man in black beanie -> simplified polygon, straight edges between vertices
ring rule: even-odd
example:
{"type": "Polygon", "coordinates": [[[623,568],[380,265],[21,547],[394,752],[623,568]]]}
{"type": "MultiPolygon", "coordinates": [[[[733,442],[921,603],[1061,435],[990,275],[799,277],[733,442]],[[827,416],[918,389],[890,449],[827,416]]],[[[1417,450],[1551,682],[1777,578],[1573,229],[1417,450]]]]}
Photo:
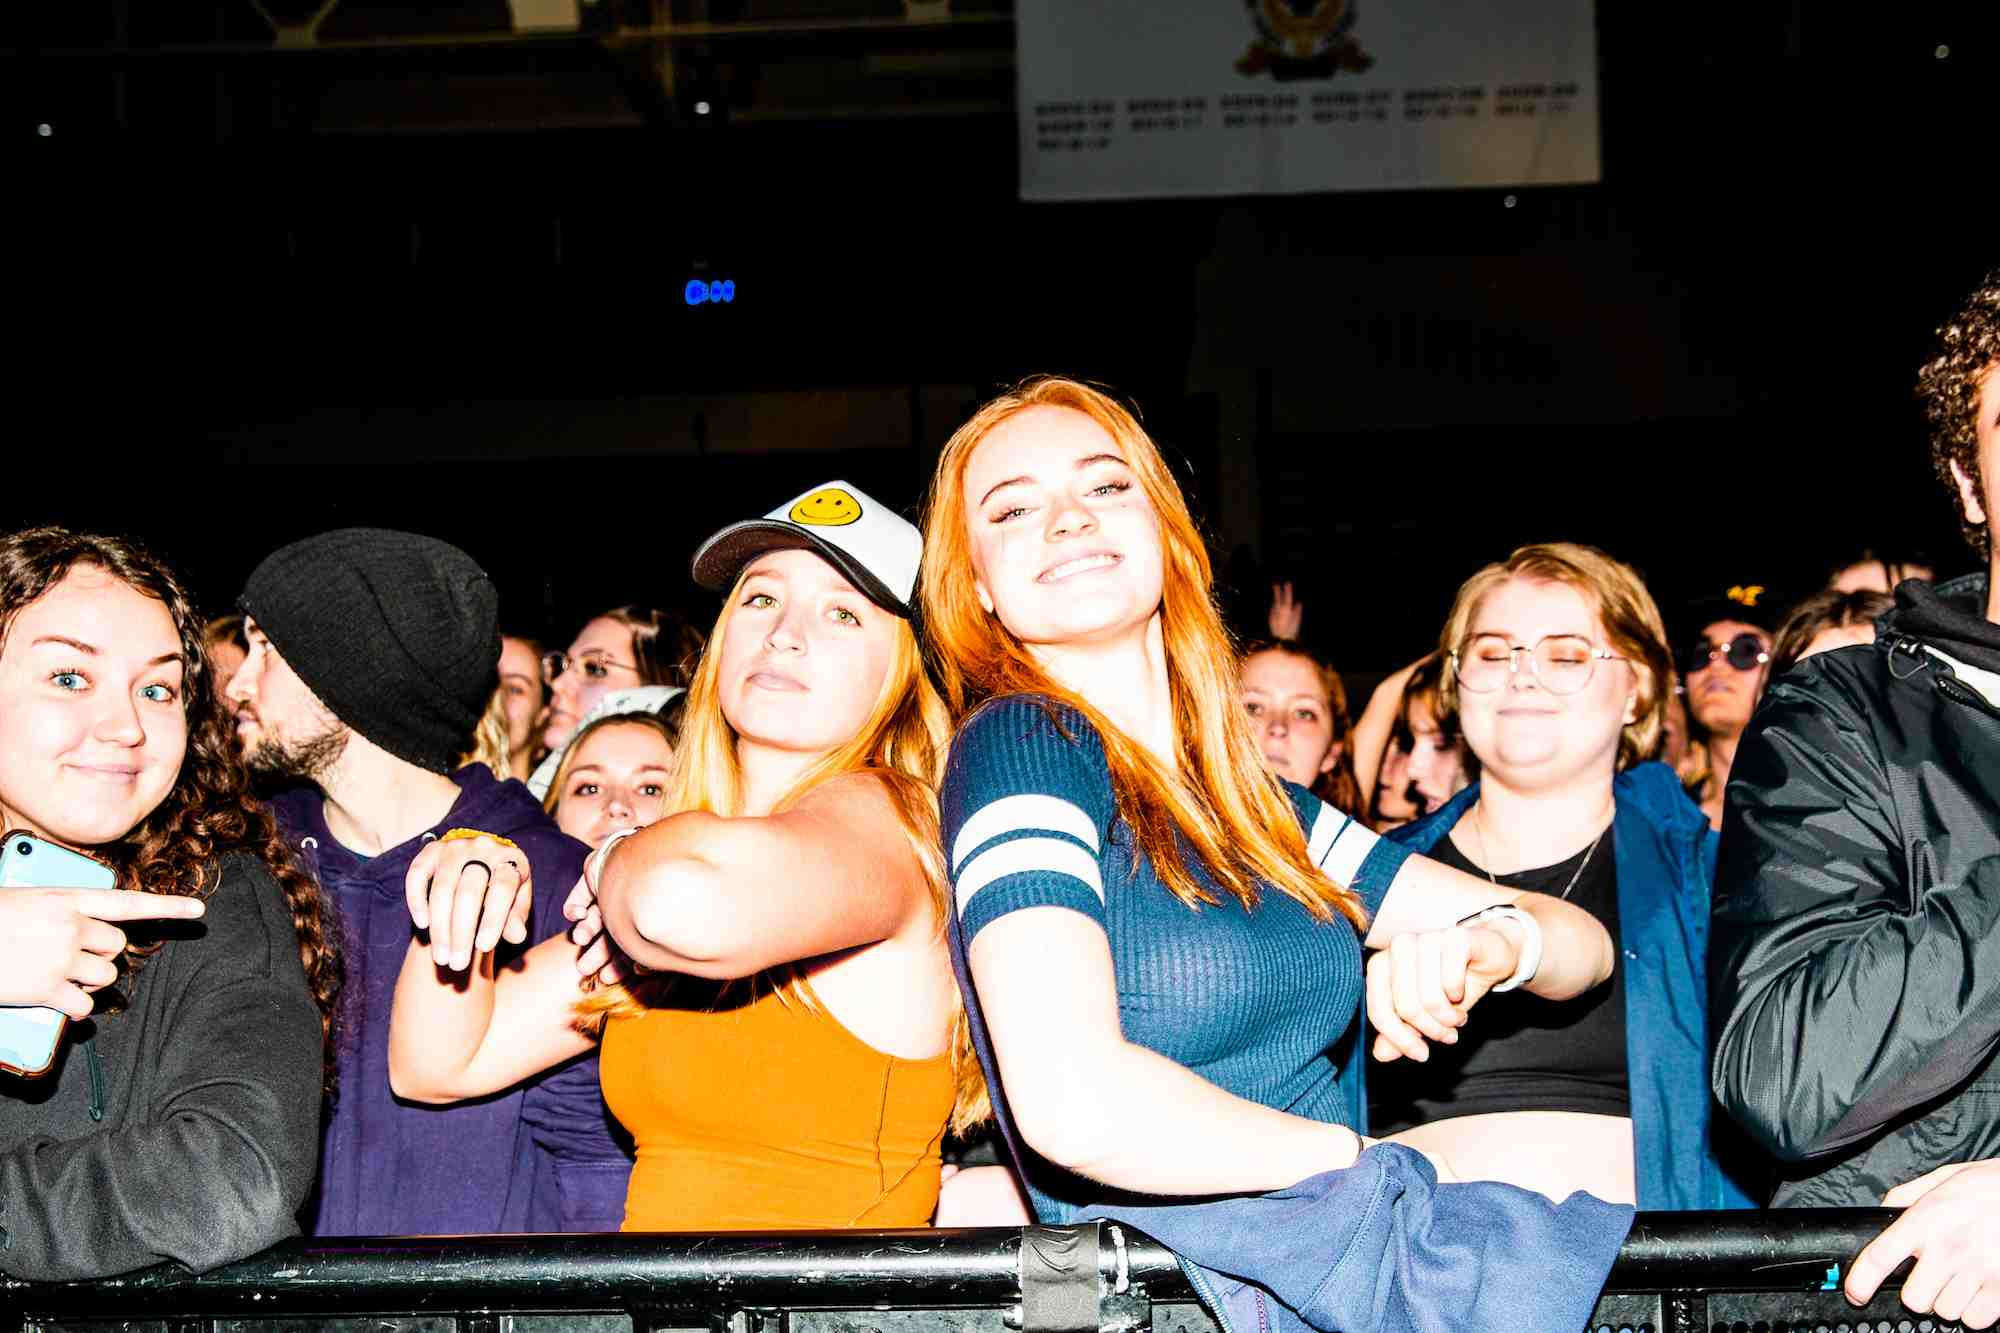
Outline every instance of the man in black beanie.
{"type": "Polygon", "coordinates": [[[560,832],[521,783],[497,780],[484,765],[458,763],[496,684],[498,598],[491,580],[465,553],[434,538],[387,530],[345,529],[295,542],[262,561],[241,596],[250,653],[227,687],[248,762],[263,775],[293,783],[271,803],[282,827],[339,909],[346,976],[338,1023],[338,1091],[323,1133],[319,1186],[303,1220],[312,1235],[425,1234],[617,1229],[630,1167],[602,1103],[594,1054],[496,1097],[440,1109],[399,1101],[389,1087],[387,1048],[393,990],[414,938],[405,898],[405,873],[423,847],[459,828],[499,835],[516,843],[532,874],[534,898],[525,945],[501,945],[499,961],[566,928],[559,909],[588,848],[560,832]]]}

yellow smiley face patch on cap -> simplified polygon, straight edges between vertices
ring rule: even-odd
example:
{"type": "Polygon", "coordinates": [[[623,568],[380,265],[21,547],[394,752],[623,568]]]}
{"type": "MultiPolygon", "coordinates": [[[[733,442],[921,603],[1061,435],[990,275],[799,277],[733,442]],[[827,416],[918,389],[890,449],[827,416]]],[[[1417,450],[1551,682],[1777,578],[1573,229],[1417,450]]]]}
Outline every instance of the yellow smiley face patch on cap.
{"type": "Polygon", "coordinates": [[[838,487],[825,487],[802,498],[793,505],[787,514],[790,520],[801,525],[830,527],[843,526],[856,522],[862,515],[861,504],[851,493],[838,487]]]}

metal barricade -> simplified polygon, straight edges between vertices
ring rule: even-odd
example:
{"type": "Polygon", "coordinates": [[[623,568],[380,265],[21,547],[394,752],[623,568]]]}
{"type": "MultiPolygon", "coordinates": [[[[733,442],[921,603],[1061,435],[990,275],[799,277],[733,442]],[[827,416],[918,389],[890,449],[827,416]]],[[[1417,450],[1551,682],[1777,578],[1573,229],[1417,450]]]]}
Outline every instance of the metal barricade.
{"type": "MultiPolygon", "coordinates": [[[[196,1275],[170,1265],[112,1279],[62,1283],[0,1282],[0,1333],[292,1333],[299,1330],[365,1333],[1061,1333],[1023,1309],[1022,1231],[1012,1229],[431,1238],[363,1238],[290,1242],[220,1270],[196,1275]]],[[[1793,1210],[1761,1213],[1642,1213],[1621,1252],[1591,1323],[1595,1333],[1948,1333],[1956,1327],[1903,1312],[1892,1284],[1864,1311],[1849,1306],[1837,1290],[1849,1259],[1894,1215],[1884,1210],[1793,1210]]],[[[1215,1333],[1169,1251],[1126,1227],[1104,1224],[1074,1231],[1086,1260],[1095,1230],[1097,1333],[1215,1333]]]]}

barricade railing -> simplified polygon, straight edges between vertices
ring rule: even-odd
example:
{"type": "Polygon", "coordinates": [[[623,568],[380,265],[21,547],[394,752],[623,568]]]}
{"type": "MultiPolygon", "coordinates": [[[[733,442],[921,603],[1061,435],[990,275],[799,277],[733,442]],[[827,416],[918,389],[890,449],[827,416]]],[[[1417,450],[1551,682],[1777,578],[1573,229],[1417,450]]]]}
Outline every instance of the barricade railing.
{"type": "MultiPolygon", "coordinates": [[[[0,1280],[0,1330],[40,1333],[567,1333],[1086,1333],[1089,1306],[1023,1294],[1020,1229],[323,1239],[292,1242],[203,1275],[169,1265],[98,1281],[45,1283],[0,1280]]],[[[1753,1213],[1643,1213],[1624,1245],[1591,1322],[1600,1333],[1947,1333],[1953,1326],[1903,1311],[1892,1281],[1865,1310],[1849,1306],[1838,1290],[1848,1262],[1894,1215],[1884,1210],[1791,1210],[1753,1213]]],[[[1095,1232],[1096,1333],[1213,1333],[1214,1329],[1168,1250],[1127,1227],[1104,1224],[1075,1230],[1086,1262],[1095,1232]]]]}

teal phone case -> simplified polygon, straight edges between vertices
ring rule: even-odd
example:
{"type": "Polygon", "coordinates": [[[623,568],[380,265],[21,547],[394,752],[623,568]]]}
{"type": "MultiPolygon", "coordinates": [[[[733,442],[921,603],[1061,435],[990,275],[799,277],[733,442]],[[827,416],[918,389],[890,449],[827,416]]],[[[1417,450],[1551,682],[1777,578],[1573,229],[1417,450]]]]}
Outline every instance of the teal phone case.
{"type": "MultiPolygon", "coordinates": [[[[116,873],[98,861],[27,833],[8,833],[0,847],[0,890],[30,887],[115,888],[116,873]]],[[[46,1073],[53,1065],[68,1018],[61,1011],[43,1006],[0,1006],[0,1070],[30,1079],[46,1073]]]]}

